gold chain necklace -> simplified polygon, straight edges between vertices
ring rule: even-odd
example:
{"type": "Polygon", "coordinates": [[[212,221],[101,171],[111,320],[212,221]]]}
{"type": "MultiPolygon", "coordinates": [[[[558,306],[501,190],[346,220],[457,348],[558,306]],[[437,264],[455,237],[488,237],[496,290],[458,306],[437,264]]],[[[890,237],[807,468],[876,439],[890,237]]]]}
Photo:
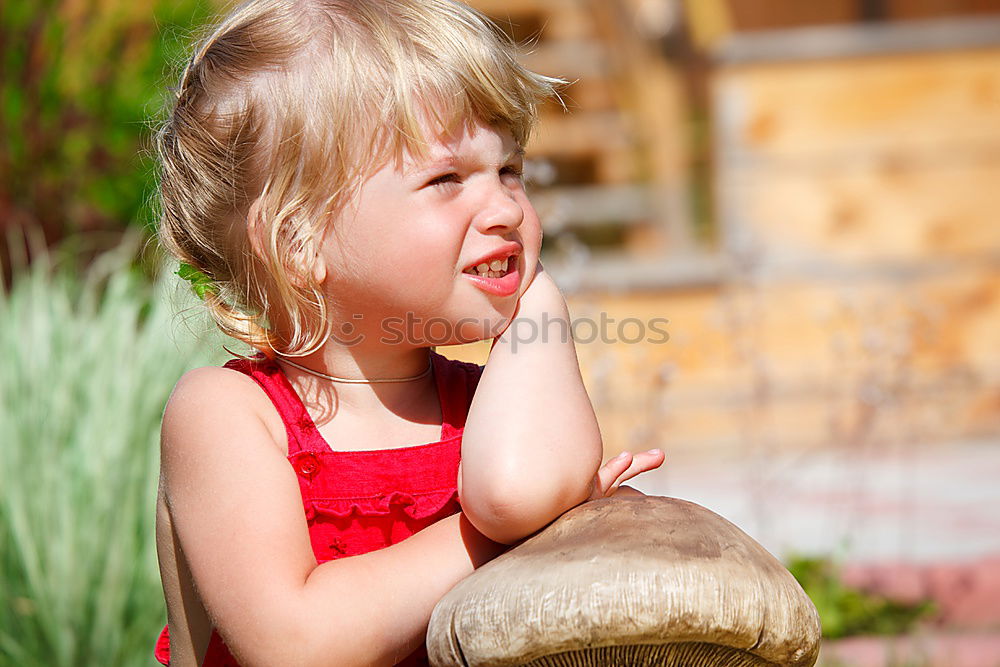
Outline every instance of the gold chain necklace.
{"type": "Polygon", "coordinates": [[[298,369],[316,376],[333,382],[363,384],[372,383],[384,383],[413,381],[427,376],[432,371],[432,361],[429,355],[427,369],[415,376],[399,378],[369,379],[362,379],[342,378],[322,373],[295,363],[282,356],[281,361],[290,365],[298,369]]]}

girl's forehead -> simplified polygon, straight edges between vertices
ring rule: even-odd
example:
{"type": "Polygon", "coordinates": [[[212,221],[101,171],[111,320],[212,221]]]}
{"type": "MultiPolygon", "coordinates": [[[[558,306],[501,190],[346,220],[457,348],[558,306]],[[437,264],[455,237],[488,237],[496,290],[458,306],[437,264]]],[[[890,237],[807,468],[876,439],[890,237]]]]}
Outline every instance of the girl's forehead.
{"type": "Polygon", "coordinates": [[[523,155],[523,148],[518,145],[509,129],[480,122],[472,122],[448,132],[427,133],[427,139],[415,150],[405,150],[402,154],[402,169],[407,172],[432,168],[439,165],[450,165],[470,158],[504,162],[523,155]]]}

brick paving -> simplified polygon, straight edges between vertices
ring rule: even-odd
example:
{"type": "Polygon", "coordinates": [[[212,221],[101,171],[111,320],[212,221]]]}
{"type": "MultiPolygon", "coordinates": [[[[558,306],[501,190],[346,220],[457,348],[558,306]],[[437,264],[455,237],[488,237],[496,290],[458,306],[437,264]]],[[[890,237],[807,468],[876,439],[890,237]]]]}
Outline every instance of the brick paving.
{"type": "Polygon", "coordinates": [[[940,613],[913,636],[897,638],[853,638],[825,643],[821,663],[825,667],[1000,667],[1000,440],[877,451],[766,452],[755,455],[672,456],[668,450],[664,467],[629,483],[646,493],[678,497],[697,502],[735,523],[779,558],[797,554],[833,556],[843,567],[843,577],[848,584],[901,601],[935,599],[940,613]]]}
{"type": "Polygon", "coordinates": [[[886,638],[858,637],[823,643],[818,664],[821,667],[1000,667],[1000,634],[956,633],[923,633],[908,637],[886,638]]]}

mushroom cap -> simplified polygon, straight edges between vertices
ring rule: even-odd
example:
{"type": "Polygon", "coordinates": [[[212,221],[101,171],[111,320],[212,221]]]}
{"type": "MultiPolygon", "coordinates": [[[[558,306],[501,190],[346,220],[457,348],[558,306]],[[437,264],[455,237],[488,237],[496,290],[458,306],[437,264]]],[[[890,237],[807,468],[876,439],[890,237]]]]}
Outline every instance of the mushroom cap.
{"type": "Polygon", "coordinates": [[[813,666],[818,656],[821,625],[814,605],[785,567],[764,548],[729,521],[695,503],[658,496],[621,496],[587,502],[570,510],[534,536],[473,572],[440,600],[431,615],[426,642],[432,666],[583,665],[724,665],[733,667],[755,665],[813,666]]]}

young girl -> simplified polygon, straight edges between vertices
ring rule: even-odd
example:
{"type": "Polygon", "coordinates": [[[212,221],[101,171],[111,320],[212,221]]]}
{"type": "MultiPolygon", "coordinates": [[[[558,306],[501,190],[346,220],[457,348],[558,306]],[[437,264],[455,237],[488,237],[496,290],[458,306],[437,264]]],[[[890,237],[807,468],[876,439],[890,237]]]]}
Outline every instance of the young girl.
{"type": "Polygon", "coordinates": [[[169,620],[155,651],[160,663],[175,665],[427,665],[423,637],[435,603],[464,576],[583,501],[615,494],[621,482],[662,463],[662,452],[625,455],[600,467],[602,439],[578,369],[564,298],[538,262],[542,229],[521,184],[522,154],[538,106],[560,81],[529,72],[515,62],[513,45],[480,14],[453,0],[253,0],[234,9],[197,50],[183,75],[172,112],[160,133],[162,244],[194,274],[210,314],[225,333],[257,349],[256,354],[184,374],[168,401],[163,418],[157,544],[169,620]],[[494,338],[487,366],[447,360],[433,347],[494,338]]]}

